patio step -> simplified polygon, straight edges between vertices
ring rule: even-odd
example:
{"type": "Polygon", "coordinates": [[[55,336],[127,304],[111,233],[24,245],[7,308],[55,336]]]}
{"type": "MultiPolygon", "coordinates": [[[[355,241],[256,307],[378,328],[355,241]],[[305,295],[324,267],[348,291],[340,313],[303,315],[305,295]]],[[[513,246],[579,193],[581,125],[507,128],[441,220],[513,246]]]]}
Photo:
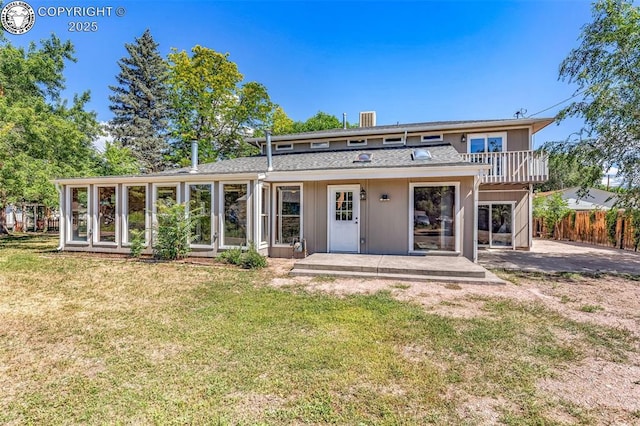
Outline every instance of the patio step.
{"type": "Polygon", "coordinates": [[[323,275],[389,278],[411,280],[437,280],[442,281],[446,279],[462,281],[486,281],[488,271],[481,266],[476,264],[461,256],[402,256],[380,255],[339,254],[333,253],[316,253],[297,262],[291,272],[292,275],[323,275]]]}
{"type": "Polygon", "coordinates": [[[348,278],[379,279],[384,279],[400,281],[417,281],[450,283],[463,284],[503,285],[507,283],[495,275],[491,273],[486,274],[486,276],[481,278],[476,277],[442,276],[419,274],[406,274],[384,273],[356,271],[339,271],[332,269],[325,270],[319,269],[306,269],[294,268],[288,273],[293,276],[328,276],[348,278]]]}

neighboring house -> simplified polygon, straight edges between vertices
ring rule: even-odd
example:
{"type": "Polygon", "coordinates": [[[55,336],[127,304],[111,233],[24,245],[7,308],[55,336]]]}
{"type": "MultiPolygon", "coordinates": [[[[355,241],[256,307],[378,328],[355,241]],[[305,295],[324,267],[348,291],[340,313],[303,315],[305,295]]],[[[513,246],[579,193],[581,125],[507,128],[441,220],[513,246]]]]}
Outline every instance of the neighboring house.
{"type": "Polygon", "coordinates": [[[556,193],[560,194],[562,199],[566,201],[569,209],[578,211],[603,210],[608,210],[613,208],[619,197],[615,193],[595,188],[589,188],[586,192],[577,187],[573,187],[560,190],[543,192],[535,194],[536,197],[547,197],[556,193]]]}
{"type": "Polygon", "coordinates": [[[194,226],[193,256],[212,256],[222,250],[254,243],[259,250],[273,257],[291,257],[294,243],[304,242],[307,253],[332,252],[405,255],[409,254],[460,255],[476,260],[478,246],[504,247],[528,249],[531,245],[532,183],[545,181],[548,174],[546,156],[532,150],[533,134],[551,123],[554,119],[520,119],[437,122],[375,126],[375,113],[361,113],[360,121],[368,126],[271,137],[272,156],[268,156],[266,138],[253,138],[248,141],[261,148],[263,155],[221,161],[172,171],[150,175],[59,179],[61,221],[60,246],[63,250],[128,253],[132,229],[146,230],[146,243],[152,245],[157,201],[165,199],[186,203],[204,213],[194,226]]]}

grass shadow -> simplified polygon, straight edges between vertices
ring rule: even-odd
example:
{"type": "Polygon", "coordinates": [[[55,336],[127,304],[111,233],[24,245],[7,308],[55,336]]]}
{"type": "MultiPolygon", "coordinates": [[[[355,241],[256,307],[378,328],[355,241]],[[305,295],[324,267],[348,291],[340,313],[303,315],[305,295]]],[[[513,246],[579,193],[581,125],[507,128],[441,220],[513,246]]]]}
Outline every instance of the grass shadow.
{"type": "Polygon", "coordinates": [[[0,249],[9,249],[41,253],[48,253],[57,252],[58,234],[32,233],[14,233],[6,235],[0,235],[0,249]]]}

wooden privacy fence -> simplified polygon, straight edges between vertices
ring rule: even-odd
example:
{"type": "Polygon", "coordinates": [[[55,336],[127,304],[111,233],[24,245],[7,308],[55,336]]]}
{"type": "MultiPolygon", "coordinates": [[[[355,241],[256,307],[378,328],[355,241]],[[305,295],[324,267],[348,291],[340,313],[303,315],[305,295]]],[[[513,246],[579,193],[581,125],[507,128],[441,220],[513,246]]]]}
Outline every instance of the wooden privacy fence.
{"type": "MultiPolygon", "coordinates": [[[[580,242],[596,245],[605,246],[637,251],[638,247],[635,246],[634,237],[635,230],[632,225],[632,221],[630,217],[625,217],[624,212],[619,212],[617,218],[615,228],[615,244],[611,239],[607,228],[606,211],[576,211],[571,213],[558,224],[556,239],[580,242]]],[[[552,238],[553,234],[552,229],[547,229],[542,218],[534,218],[534,229],[537,237],[552,238]]]]}

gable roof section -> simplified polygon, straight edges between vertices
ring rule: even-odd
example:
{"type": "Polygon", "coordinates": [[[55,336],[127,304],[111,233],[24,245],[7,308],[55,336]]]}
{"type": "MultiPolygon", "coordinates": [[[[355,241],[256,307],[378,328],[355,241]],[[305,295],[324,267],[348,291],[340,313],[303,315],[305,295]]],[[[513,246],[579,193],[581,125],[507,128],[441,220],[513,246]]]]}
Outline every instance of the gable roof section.
{"type": "MultiPolygon", "coordinates": [[[[363,136],[380,136],[390,134],[396,134],[405,132],[412,133],[447,131],[473,132],[494,129],[502,129],[512,127],[532,127],[534,134],[553,122],[555,118],[528,118],[526,119],[504,119],[482,120],[448,121],[441,121],[377,126],[360,128],[342,128],[294,134],[272,136],[272,141],[305,141],[319,139],[345,138],[363,136]]],[[[250,143],[265,142],[265,137],[245,139],[250,143]]]]}

